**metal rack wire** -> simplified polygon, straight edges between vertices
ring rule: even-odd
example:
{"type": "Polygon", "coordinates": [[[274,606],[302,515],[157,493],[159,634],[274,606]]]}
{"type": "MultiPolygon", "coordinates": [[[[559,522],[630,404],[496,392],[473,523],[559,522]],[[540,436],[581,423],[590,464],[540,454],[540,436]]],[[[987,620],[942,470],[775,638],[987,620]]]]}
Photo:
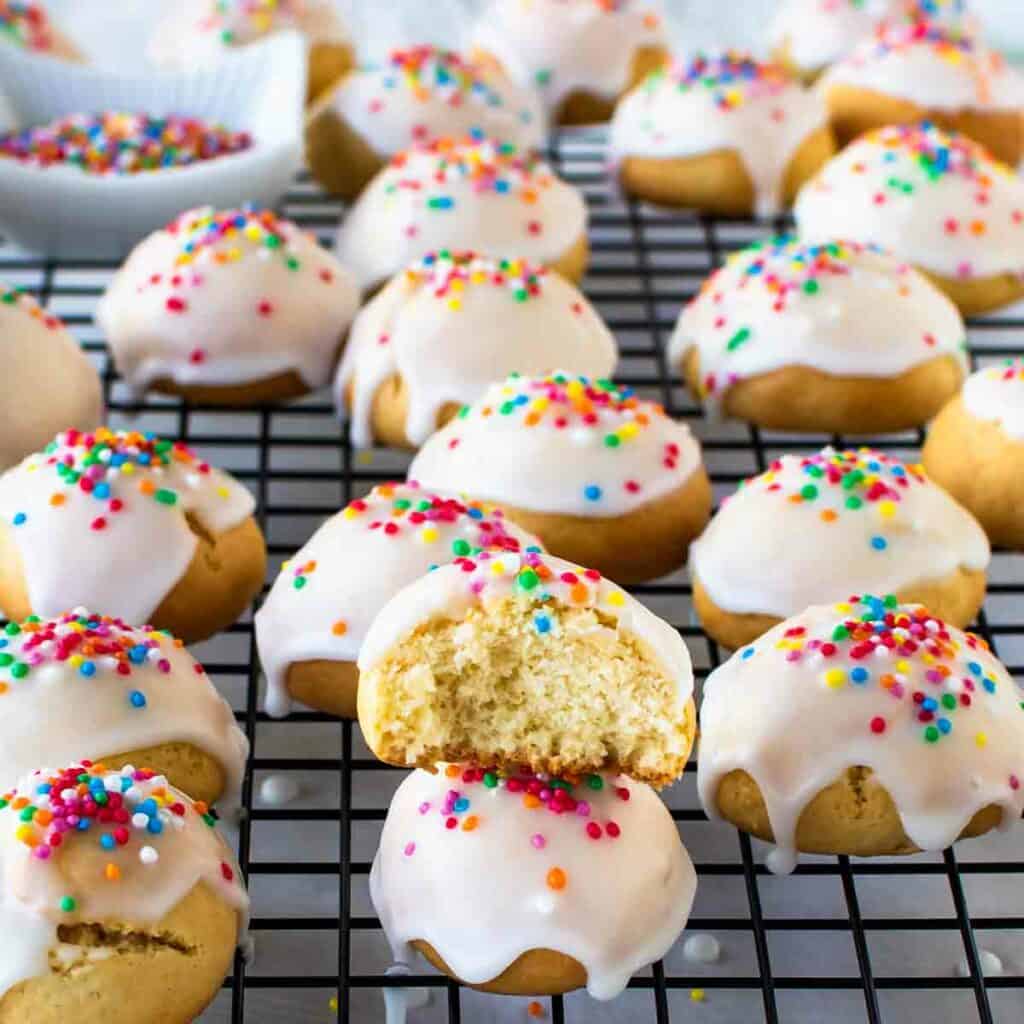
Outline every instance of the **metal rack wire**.
{"type": "MultiPolygon", "coordinates": [[[[666,796],[698,868],[702,886],[688,931],[718,932],[727,955],[710,967],[686,961],[678,950],[633,981],[620,1002],[604,1009],[582,995],[540,1001],[551,1021],[865,1021],[1007,1022],[1024,1020],[1024,844],[999,837],[938,855],[879,861],[808,857],[791,879],[772,879],[760,865],[751,839],[707,820],[696,801],[692,762],[685,779],[666,796]],[[986,980],[980,961],[981,937],[1001,937],[1010,952],[1017,943],[1020,967],[986,980]],[[967,962],[963,977],[951,971],[956,958],[967,962]],[[914,962],[917,949],[926,949],[928,963],[914,962]]],[[[385,976],[389,956],[366,892],[366,878],[390,792],[401,776],[368,756],[355,726],[307,711],[275,723],[257,710],[259,675],[250,618],[196,651],[233,706],[254,747],[237,835],[240,860],[253,892],[255,959],[239,958],[207,1020],[241,1022],[331,1020],[328,998],[336,997],[342,1021],[380,1021],[383,984],[430,990],[430,1005],[411,1020],[458,1022],[527,1019],[526,1000],[503,1001],[469,992],[427,970],[410,977],[385,976]],[[268,773],[291,773],[303,781],[303,798],[283,807],[260,800],[258,781],[268,773]]],[[[292,405],[241,412],[185,405],[158,397],[134,406],[115,377],[92,320],[93,306],[115,267],[101,262],[50,263],[0,245],[0,279],[26,287],[65,319],[103,369],[111,418],[184,439],[253,487],[271,552],[271,572],[337,507],[380,481],[404,474],[405,457],[392,452],[355,453],[323,394],[292,405]]],[[[725,223],[651,210],[622,200],[607,184],[599,136],[575,135],[556,139],[550,157],[558,170],[585,191],[590,206],[593,259],[584,289],[615,331],[623,352],[618,379],[663,402],[673,415],[689,420],[701,440],[718,497],[784,450],[813,449],[834,438],[788,438],[733,424],[710,424],[665,366],[664,343],[680,308],[729,251],[769,234],[780,225],[725,223]]],[[[977,625],[1018,675],[1024,674],[1024,558],[1001,554],[995,560],[989,599],[977,625]]],[[[692,619],[691,588],[683,573],[634,590],[685,635],[701,681],[723,656],[692,619]]],[[[283,212],[329,243],[341,209],[301,178],[283,203],[283,212]]],[[[1003,315],[971,324],[971,357],[984,361],[1024,349],[1024,319],[1003,315]]],[[[906,457],[914,454],[923,437],[915,433],[871,440],[906,457]]]]}

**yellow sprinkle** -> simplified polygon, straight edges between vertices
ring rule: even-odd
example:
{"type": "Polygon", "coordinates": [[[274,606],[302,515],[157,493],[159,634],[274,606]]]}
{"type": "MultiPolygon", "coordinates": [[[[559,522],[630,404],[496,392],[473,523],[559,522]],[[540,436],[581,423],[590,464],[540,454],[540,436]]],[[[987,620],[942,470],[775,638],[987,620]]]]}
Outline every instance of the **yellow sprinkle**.
{"type": "Polygon", "coordinates": [[[461,299],[453,298],[448,301],[448,308],[453,311],[460,311],[462,308],[461,299]]]}
{"type": "Polygon", "coordinates": [[[437,541],[439,537],[439,534],[435,526],[426,526],[420,533],[421,540],[425,543],[433,543],[437,541]]]}
{"type": "Polygon", "coordinates": [[[343,512],[343,518],[348,519],[354,519],[360,514],[358,510],[351,507],[346,507],[343,512]]]}
{"type": "Polygon", "coordinates": [[[690,999],[694,1002],[704,1002],[706,997],[705,990],[696,988],[690,990],[690,999]]]}
{"type": "Polygon", "coordinates": [[[607,596],[606,601],[608,604],[616,607],[624,605],[624,595],[619,591],[611,591],[607,596]]]}
{"type": "Polygon", "coordinates": [[[218,486],[216,490],[216,494],[222,499],[226,499],[230,497],[230,492],[228,488],[224,486],[218,486]]]}
{"type": "Polygon", "coordinates": [[[895,516],[897,509],[896,503],[890,500],[885,500],[878,503],[877,508],[880,516],[884,519],[890,519],[895,516]]]}
{"type": "Polygon", "coordinates": [[[846,682],[846,672],[838,668],[834,668],[826,671],[824,678],[827,685],[833,689],[838,689],[844,686],[846,682]]]}
{"type": "Polygon", "coordinates": [[[895,667],[897,671],[902,673],[906,673],[910,671],[910,664],[905,660],[901,660],[897,662],[895,667]]]}
{"type": "Polygon", "coordinates": [[[338,1011],[338,1001],[337,997],[332,996],[329,1000],[328,1006],[331,1012],[336,1014],[338,1011]]]}
{"type": "Polygon", "coordinates": [[[851,610],[851,606],[847,603],[843,602],[838,604],[835,606],[836,610],[842,613],[847,613],[851,610]]]}
{"type": "Polygon", "coordinates": [[[36,838],[34,830],[31,825],[26,823],[18,826],[15,834],[17,839],[24,844],[31,847],[38,845],[38,839],[36,838]]]}
{"type": "Polygon", "coordinates": [[[135,467],[133,463],[127,462],[120,465],[120,471],[122,474],[129,475],[133,474],[135,471],[135,467]]]}
{"type": "Polygon", "coordinates": [[[975,735],[975,743],[980,748],[984,748],[988,742],[987,734],[983,732],[980,732],[975,735]]]}
{"type": "Polygon", "coordinates": [[[79,667],[84,663],[84,659],[83,655],[76,654],[69,657],[68,662],[70,666],[75,668],[79,667]]]}
{"type": "Polygon", "coordinates": [[[356,456],[356,462],[360,465],[371,465],[374,459],[374,455],[370,450],[359,452],[356,456]]]}

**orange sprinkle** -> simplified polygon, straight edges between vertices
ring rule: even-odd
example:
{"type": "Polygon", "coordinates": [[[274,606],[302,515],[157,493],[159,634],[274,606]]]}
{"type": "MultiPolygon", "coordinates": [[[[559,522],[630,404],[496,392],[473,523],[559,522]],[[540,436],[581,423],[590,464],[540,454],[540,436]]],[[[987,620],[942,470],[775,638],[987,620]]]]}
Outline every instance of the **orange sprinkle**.
{"type": "Polygon", "coordinates": [[[580,583],[572,585],[570,592],[570,596],[573,601],[580,603],[586,602],[589,597],[589,591],[585,584],[580,583]]]}
{"type": "Polygon", "coordinates": [[[529,1003],[527,1007],[527,1013],[534,1018],[543,1018],[545,1014],[544,1008],[540,1002],[534,1000],[529,1003]]]}
{"type": "Polygon", "coordinates": [[[332,626],[332,633],[336,636],[344,636],[347,632],[347,623],[343,620],[337,620],[332,626]]]}
{"type": "Polygon", "coordinates": [[[445,773],[448,778],[452,778],[456,777],[460,775],[460,771],[457,765],[450,764],[445,768],[445,773]]]}
{"type": "Polygon", "coordinates": [[[113,882],[119,881],[121,875],[120,868],[114,863],[111,862],[106,865],[104,873],[107,880],[113,882]]]}
{"type": "Polygon", "coordinates": [[[531,427],[541,423],[541,415],[535,411],[530,411],[524,418],[524,426],[531,427]]]}
{"type": "Polygon", "coordinates": [[[985,234],[987,230],[987,226],[984,221],[976,220],[971,223],[970,227],[971,233],[977,236],[980,236],[985,234]]]}
{"type": "Polygon", "coordinates": [[[542,801],[535,795],[527,792],[523,797],[523,805],[528,809],[535,809],[541,806],[542,801]]]}
{"type": "Polygon", "coordinates": [[[479,818],[475,815],[469,815],[464,821],[462,825],[462,831],[469,832],[473,831],[479,826],[479,818]]]}
{"type": "Polygon", "coordinates": [[[201,816],[208,813],[208,806],[205,802],[201,801],[196,801],[194,804],[194,808],[197,813],[201,816]]]}
{"type": "Polygon", "coordinates": [[[143,479],[138,483],[138,488],[141,493],[145,495],[150,495],[156,491],[156,485],[151,479],[143,479]]]}
{"type": "Polygon", "coordinates": [[[820,512],[820,518],[825,522],[831,523],[837,520],[838,516],[835,510],[827,509],[820,512]]]}
{"type": "Polygon", "coordinates": [[[564,871],[558,867],[553,867],[548,872],[546,878],[546,883],[549,888],[556,891],[561,891],[567,886],[567,877],[564,871]]]}
{"type": "Polygon", "coordinates": [[[66,500],[66,496],[61,493],[55,493],[50,497],[49,501],[52,506],[60,506],[64,504],[66,500]]]}

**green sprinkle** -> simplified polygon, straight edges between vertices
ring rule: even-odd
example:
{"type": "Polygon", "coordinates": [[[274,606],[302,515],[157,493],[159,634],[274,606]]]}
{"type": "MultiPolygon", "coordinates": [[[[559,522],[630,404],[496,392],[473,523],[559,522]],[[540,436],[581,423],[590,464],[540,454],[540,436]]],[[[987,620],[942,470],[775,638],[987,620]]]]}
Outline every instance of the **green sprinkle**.
{"type": "Polygon", "coordinates": [[[843,625],[841,624],[836,626],[833,631],[831,639],[835,642],[846,640],[849,636],[849,630],[843,625]]]}
{"type": "Polygon", "coordinates": [[[75,899],[69,896],[64,896],[59,902],[59,909],[64,913],[71,913],[76,909],[77,905],[75,899]]]}
{"type": "Polygon", "coordinates": [[[924,734],[925,741],[929,743],[933,743],[937,742],[940,736],[938,728],[930,725],[925,729],[924,734]]]}
{"type": "Polygon", "coordinates": [[[947,693],[942,696],[941,701],[944,708],[952,710],[956,708],[957,704],[956,698],[951,694],[947,693]]]}
{"type": "Polygon", "coordinates": [[[819,493],[818,488],[812,484],[808,484],[801,488],[800,495],[806,501],[813,501],[818,497],[819,493]]]}
{"type": "Polygon", "coordinates": [[[802,289],[805,294],[812,295],[816,294],[820,291],[820,286],[817,280],[811,279],[805,281],[802,289]]]}
{"type": "Polygon", "coordinates": [[[587,786],[591,789],[597,791],[603,790],[604,782],[601,776],[596,774],[590,774],[587,779],[587,786]]]}
{"type": "Polygon", "coordinates": [[[177,493],[171,490],[161,488],[155,491],[154,496],[155,500],[160,503],[165,505],[172,506],[177,503],[177,493]]]}
{"type": "Polygon", "coordinates": [[[492,789],[496,787],[498,782],[496,774],[492,772],[488,772],[484,774],[483,781],[485,787],[492,789]]]}
{"type": "Polygon", "coordinates": [[[743,327],[738,330],[730,339],[727,344],[727,351],[731,352],[734,351],[744,344],[751,337],[752,331],[747,327],[743,327]]]}
{"type": "Polygon", "coordinates": [[[25,678],[29,673],[30,670],[28,665],[22,662],[17,662],[11,667],[10,672],[12,676],[17,679],[25,678]]]}
{"type": "Polygon", "coordinates": [[[521,588],[528,591],[533,589],[540,583],[539,578],[535,571],[531,569],[525,569],[520,574],[518,578],[518,582],[521,588]]]}
{"type": "Polygon", "coordinates": [[[615,434],[607,434],[604,439],[604,445],[609,448],[616,448],[620,446],[621,442],[620,438],[615,434]]]}
{"type": "Polygon", "coordinates": [[[471,546],[465,539],[456,539],[452,545],[452,551],[457,556],[465,556],[470,554],[471,550],[471,546]]]}
{"type": "Polygon", "coordinates": [[[302,589],[306,585],[307,581],[307,576],[296,576],[293,582],[293,587],[298,590],[302,589]]]}
{"type": "Polygon", "coordinates": [[[845,504],[848,509],[852,510],[856,510],[862,507],[863,501],[858,497],[852,496],[847,498],[845,504]]]}

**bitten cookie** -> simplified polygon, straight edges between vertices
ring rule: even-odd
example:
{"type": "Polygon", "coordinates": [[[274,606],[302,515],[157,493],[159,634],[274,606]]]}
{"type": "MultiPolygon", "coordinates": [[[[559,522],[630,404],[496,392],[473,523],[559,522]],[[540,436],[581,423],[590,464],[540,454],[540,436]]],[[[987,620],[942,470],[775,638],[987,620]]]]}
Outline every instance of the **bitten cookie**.
{"type": "Polygon", "coordinates": [[[965,328],[954,304],[922,275],[875,246],[837,240],[814,246],[793,238],[778,238],[743,249],[705,282],[698,296],[683,310],[668,347],[669,364],[679,369],[694,395],[715,415],[733,417],[770,429],[840,433],[875,433],[913,428],[929,420],[958,389],[967,372],[965,328]]]}
{"type": "Polygon", "coordinates": [[[353,70],[309,112],[306,127],[307,160],[313,176],[331,192],[351,201],[394,156],[411,146],[440,137],[462,137],[475,130],[513,144],[527,152],[540,148],[545,139],[545,119],[536,94],[513,83],[498,67],[474,63],[456,52],[425,45],[392,51],[384,61],[353,70]]]}
{"type": "Polygon", "coordinates": [[[983,148],[962,135],[947,133],[929,122],[914,126],[893,126],[870,133],[853,143],[832,160],[803,189],[794,208],[801,236],[808,242],[826,243],[838,238],[879,244],[926,273],[967,315],[978,314],[1024,297],[1024,184],[1009,167],[993,159],[983,148]]]}
{"type": "Polygon", "coordinates": [[[125,764],[144,765],[167,777],[172,785],[209,804],[238,799],[249,746],[229,706],[181,642],[164,632],[129,626],[118,620],[80,610],[49,620],[34,618],[8,624],[0,642],[0,788],[14,785],[42,761],[61,763],[85,756],[118,770],[125,764]]]}
{"type": "Polygon", "coordinates": [[[585,986],[594,998],[608,1000],[620,994],[634,973],[663,957],[684,927],[694,898],[697,877],[669,812],[650,787],[625,778],[595,774],[569,779],[514,771],[507,775],[466,765],[448,765],[436,775],[417,770],[404,780],[392,800],[370,876],[370,893],[387,937],[395,950],[418,951],[445,973],[484,991],[517,995],[553,995],[585,986]]]}
{"type": "Polygon", "coordinates": [[[788,616],[848,593],[896,593],[902,602],[925,604],[937,617],[963,628],[971,622],[983,603],[990,552],[984,533],[973,517],[919,469],[871,449],[838,452],[830,448],[811,456],[786,455],[774,462],[768,471],[747,481],[727,501],[692,548],[691,565],[695,608],[707,633],[732,650],[747,644],[788,616]]]}
{"type": "Polygon", "coordinates": [[[381,484],[325,522],[301,550],[285,565],[255,618],[256,641],[267,680],[266,711],[276,718],[289,713],[293,698],[317,709],[354,719],[359,673],[355,664],[363,641],[376,614],[397,592],[438,565],[459,557],[473,557],[485,550],[514,552],[540,546],[537,540],[506,521],[501,510],[427,491],[414,484],[381,484]]]}
{"type": "Polygon", "coordinates": [[[81,61],[83,57],[75,44],[51,20],[44,5],[26,0],[0,0],[0,43],[8,42],[30,53],[73,61],[81,61]]]}
{"type": "Polygon", "coordinates": [[[32,614],[51,618],[76,607],[99,608],[131,624],[153,623],[192,644],[234,624],[263,584],[266,556],[262,534],[253,516],[254,500],[248,491],[228,475],[202,461],[185,444],[157,439],[151,434],[114,432],[102,427],[90,435],[73,430],[59,435],[52,443],[0,477],[0,607],[9,619],[24,620],[32,614]]]}
{"type": "Polygon", "coordinates": [[[522,86],[538,88],[554,122],[565,125],[589,124],[608,120],[617,99],[667,59],[666,39],[659,16],[646,0],[497,0],[486,7],[471,37],[477,53],[495,60],[522,86]]]}
{"type": "Polygon", "coordinates": [[[183,1024],[197,1018],[218,993],[247,920],[248,902],[237,864],[204,804],[196,803],[149,770],[125,768],[116,772],[86,761],[55,771],[37,770],[0,799],[0,855],[4,867],[0,903],[5,955],[0,973],[0,1024],[183,1024]]]}
{"type": "Polygon", "coordinates": [[[398,155],[373,179],[344,219],[337,235],[336,251],[343,264],[352,269],[363,289],[373,289],[432,251],[470,249],[500,258],[513,253],[519,258],[551,267],[571,281],[582,279],[588,256],[586,204],[579,190],[556,177],[549,165],[519,150],[512,144],[476,136],[462,141],[444,139],[412,148],[398,155]]]}
{"type": "Polygon", "coordinates": [[[682,774],[694,739],[693,677],[689,654],[677,631],[599,573],[541,553],[485,552],[442,566],[401,590],[375,617],[360,652],[359,720],[367,745],[382,761],[434,771],[439,762],[467,760],[517,771],[520,766],[548,774],[620,773],[662,787],[682,774]]]}
{"type": "Polygon", "coordinates": [[[308,98],[311,102],[327,91],[355,65],[354,48],[331,0],[179,0],[172,12],[158,24],[147,48],[147,56],[157,67],[170,70],[191,71],[214,66],[235,49],[249,45],[282,31],[297,31],[305,40],[308,52],[308,98]]]}
{"type": "Polygon", "coordinates": [[[104,417],[101,383],[96,369],[58,318],[46,313],[31,297],[0,282],[0,336],[3,340],[5,389],[0,399],[0,471],[5,470],[45,444],[59,431],[68,427],[89,430],[99,425],[104,417]]]}
{"type": "Polygon", "coordinates": [[[894,5],[893,0],[790,0],[783,0],[773,20],[770,31],[773,59],[791,70],[807,83],[813,82],[826,68],[847,55],[857,42],[871,35],[879,19],[889,13],[894,5]]]}
{"type": "Polygon", "coordinates": [[[353,277],[311,236],[268,210],[247,208],[219,212],[207,207],[187,212],[137,246],[98,304],[97,321],[106,334],[118,370],[136,395],[152,390],[178,395],[192,401],[242,405],[293,398],[328,384],[359,302],[359,289],[353,277]]]}
{"type": "Polygon", "coordinates": [[[500,505],[512,521],[540,537],[546,548],[559,556],[590,566],[619,582],[632,583],[664,575],[685,564],[689,543],[706,525],[711,509],[711,487],[701,460],[700,446],[685,424],[670,419],[659,406],[609,382],[559,373],[546,377],[528,378],[515,375],[493,386],[426,442],[410,466],[409,477],[426,486],[449,492],[463,492],[500,505]]]}
{"type": "Polygon", "coordinates": [[[1024,710],[1018,686],[981,639],[944,624],[920,606],[900,605],[895,598],[855,597],[844,603],[814,607],[780,624],[709,675],[704,687],[698,784],[705,811],[778,846],[768,860],[771,870],[792,871],[798,852],[883,856],[944,849],[959,837],[977,836],[998,826],[1010,828],[1024,808],[1021,783],[1024,710]]]}
{"type": "Polygon", "coordinates": [[[430,254],[398,275],[365,307],[356,320],[334,384],[337,404],[351,413],[351,437],[358,448],[377,443],[416,448],[457,413],[460,407],[479,398],[493,382],[513,373],[540,374],[557,368],[597,378],[610,377],[618,360],[614,337],[581,292],[558,274],[519,259],[496,259],[463,250],[430,254]]]}
{"type": "Polygon", "coordinates": [[[976,516],[994,545],[1014,549],[1024,548],[1024,362],[1009,359],[1005,364],[984,368],[967,379],[961,395],[951,400],[931,425],[921,457],[928,474],[976,516]]]}
{"type": "Polygon", "coordinates": [[[1024,76],[973,35],[926,20],[894,21],[883,23],[875,34],[827,72],[819,86],[840,144],[845,145],[866,132],[895,124],[912,124],[928,118],[946,129],[963,133],[987,148],[997,159],[1015,167],[1024,153],[1024,76]]]}
{"type": "Polygon", "coordinates": [[[710,55],[700,54],[688,63],[656,70],[619,102],[612,120],[609,149],[613,173],[627,194],[666,206],[690,208],[724,216],[771,216],[791,204],[801,186],[836,152],[823,102],[779,65],[761,64],[745,54],[729,51],[710,55]]]}

